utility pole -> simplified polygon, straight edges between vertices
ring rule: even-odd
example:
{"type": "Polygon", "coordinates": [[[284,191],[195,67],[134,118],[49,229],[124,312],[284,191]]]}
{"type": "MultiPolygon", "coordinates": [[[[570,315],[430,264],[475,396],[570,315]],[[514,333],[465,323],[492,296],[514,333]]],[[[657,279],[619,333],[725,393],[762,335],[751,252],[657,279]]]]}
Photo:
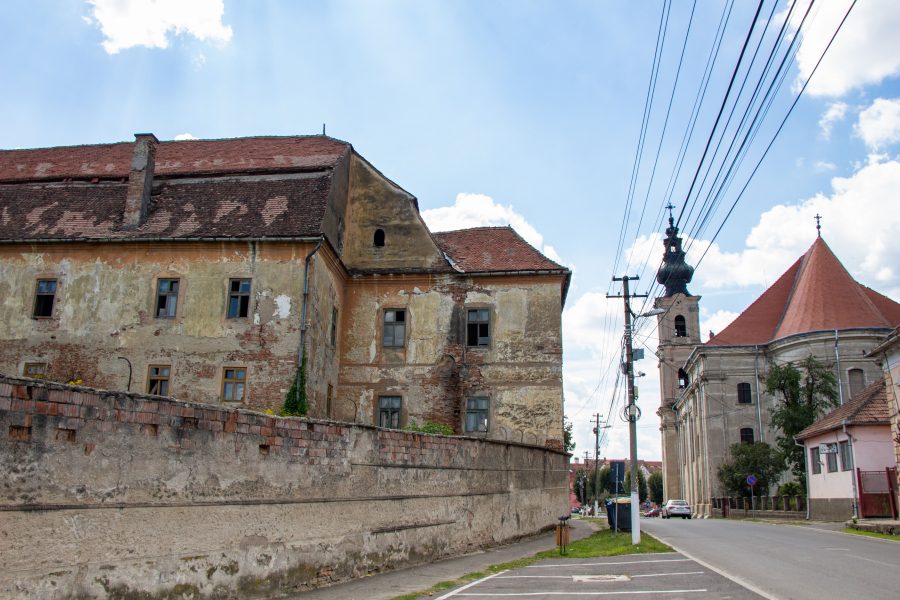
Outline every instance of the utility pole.
{"type": "Polygon", "coordinates": [[[593,491],[594,489],[594,509],[593,514],[595,518],[598,514],[598,502],[599,490],[598,481],[599,447],[599,434],[600,430],[599,425],[600,414],[594,414],[595,420],[595,425],[594,429],[595,437],[595,449],[594,482],[593,491]]]}
{"type": "Polygon", "coordinates": [[[624,298],[625,332],[625,344],[626,352],[624,368],[626,376],[627,388],[627,401],[626,414],[629,424],[630,452],[631,523],[632,544],[637,545],[640,541],[640,510],[638,487],[637,464],[637,440],[636,423],[639,416],[639,411],[635,402],[632,335],[632,320],[633,314],[630,307],[630,298],[637,297],[647,297],[647,294],[641,295],[630,295],[629,286],[629,281],[638,280],[638,276],[630,277],[626,275],[620,278],[615,276],[612,281],[623,281],[623,295],[607,295],[607,298],[624,298]]]}

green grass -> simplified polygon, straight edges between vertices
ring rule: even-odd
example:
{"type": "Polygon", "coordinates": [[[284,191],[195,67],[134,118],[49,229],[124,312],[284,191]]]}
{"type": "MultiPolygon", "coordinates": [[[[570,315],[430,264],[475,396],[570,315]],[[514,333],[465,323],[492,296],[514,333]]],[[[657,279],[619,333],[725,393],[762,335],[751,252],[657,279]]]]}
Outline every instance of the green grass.
{"type": "MultiPolygon", "coordinates": [[[[631,543],[631,532],[616,532],[606,529],[596,532],[586,538],[568,544],[566,554],[560,554],[558,548],[540,552],[532,556],[489,566],[485,570],[467,574],[455,580],[443,581],[427,589],[396,597],[392,600],[413,600],[434,595],[440,592],[499,572],[523,568],[545,559],[574,558],[587,558],[633,554],[672,552],[671,548],[642,531],[640,543],[634,547],[631,543]]],[[[603,519],[584,518],[584,520],[592,521],[602,524],[607,522],[603,519]]]]}
{"type": "Polygon", "coordinates": [[[900,536],[896,535],[888,534],[877,532],[854,529],[855,528],[845,528],[841,530],[844,533],[889,540],[897,542],[900,542],[900,536]]]}

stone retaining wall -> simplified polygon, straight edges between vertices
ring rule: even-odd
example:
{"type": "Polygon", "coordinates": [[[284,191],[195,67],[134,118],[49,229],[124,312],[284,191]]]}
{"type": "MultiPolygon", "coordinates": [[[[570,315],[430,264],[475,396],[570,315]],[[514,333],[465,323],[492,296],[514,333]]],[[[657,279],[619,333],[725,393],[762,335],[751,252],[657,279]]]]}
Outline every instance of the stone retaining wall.
{"type": "Polygon", "coordinates": [[[531,534],[551,526],[567,507],[567,455],[543,448],[467,438],[435,436],[342,423],[278,417],[247,411],[133,394],[115,393],[0,376],[0,596],[7,598],[238,598],[271,597],[464,552],[531,534]]]}

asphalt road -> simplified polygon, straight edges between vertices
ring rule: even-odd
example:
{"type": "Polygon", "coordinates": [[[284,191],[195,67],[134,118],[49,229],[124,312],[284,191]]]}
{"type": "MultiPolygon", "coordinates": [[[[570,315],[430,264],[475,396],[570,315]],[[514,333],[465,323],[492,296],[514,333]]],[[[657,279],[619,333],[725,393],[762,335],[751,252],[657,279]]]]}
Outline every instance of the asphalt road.
{"type": "Polygon", "coordinates": [[[642,529],[703,565],[770,599],[827,599],[836,598],[895,599],[900,597],[900,542],[871,538],[811,527],[716,519],[703,520],[661,519],[641,519],[642,529]]]}

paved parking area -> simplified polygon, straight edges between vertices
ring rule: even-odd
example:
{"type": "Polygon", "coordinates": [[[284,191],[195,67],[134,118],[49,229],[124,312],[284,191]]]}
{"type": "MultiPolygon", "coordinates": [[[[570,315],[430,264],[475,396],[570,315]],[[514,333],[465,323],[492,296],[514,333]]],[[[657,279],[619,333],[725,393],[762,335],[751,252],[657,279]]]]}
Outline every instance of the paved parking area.
{"type": "Polygon", "coordinates": [[[758,595],[736,583],[708,569],[678,553],[660,553],[589,559],[565,559],[544,561],[518,570],[502,572],[462,586],[440,596],[437,600],[474,597],[485,598],[544,598],[556,600],[561,598],[624,597],[642,596],[671,599],[760,599],[758,595]]]}

